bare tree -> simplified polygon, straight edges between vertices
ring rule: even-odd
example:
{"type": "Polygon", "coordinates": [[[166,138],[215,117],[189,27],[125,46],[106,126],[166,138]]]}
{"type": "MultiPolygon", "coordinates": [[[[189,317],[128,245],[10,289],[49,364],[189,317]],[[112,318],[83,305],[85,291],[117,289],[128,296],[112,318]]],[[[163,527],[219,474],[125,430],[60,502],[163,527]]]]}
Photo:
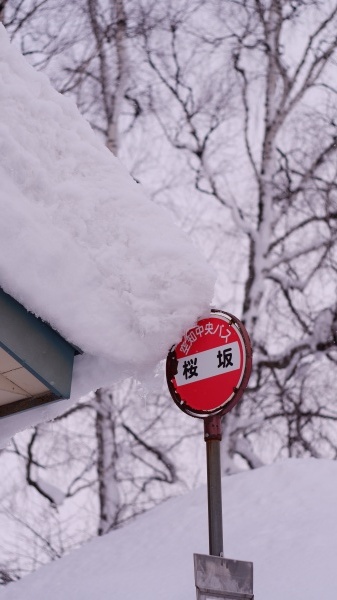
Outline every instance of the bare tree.
{"type": "Polygon", "coordinates": [[[43,424],[15,438],[12,444],[2,456],[1,471],[8,470],[8,476],[4,478],[0,515],[15,532],[15,539],[20,541],[20,557],[6,544],[6,555],[11,557],[9,565],[13,574],[19,576],[49,560],[53,560],[98,534],[102,535],[162,501],[172,494],[176,494],[185,489],[183,466],[177,467],[178,458],[195,434],[193,430],[176,428],[176,412],[164,395],[152,396],[145,401],[139,400],[139,393],[133,381],[128,381],[122,388],[102,389],[49,424],[43,424]],[[98,420],[97,413],[102,416],[104,435],[96,431],[98,420]],[[14,469],[19,477],[13,482],[10,474],[14,469]],[[107,431],[110,426],[110,446],[107,431]]]}
{"type": "MultiPolygon", "coordinates": [[[[251,336],[254,349],[254,372],[244,401],[224,419],[223,462],[225,472],[236,470],[239,461],[252,468],[279,455],[337,456],[333,382],[336,366],[336,217],[336,90],[334,86],[337,7],[335,2],[264,0],[222,2],[209,0],[156,3],[151,1],[67,2],[8,0],[3,20],[33,65],[46,71],[60,92],[71,95],[111,151],[121,156],[129,146],[163,148],[164,160],[143,177],[169,202],[176,216],[217,266],[221,283],[217,289],[217,304],[241,316],[251,336]],[[161,182],[169,175],[175,182],[174,191],[161,182]],[[150,134],[145,141],[140,125],[146,122],[150,134]]],[[[134,409],[140,403],[138,390],[128,383],[124,388],[99,391],[50,426],[43,426],[13,443],[12,454],[20,460],[31,495],[37,493],[60,526],[63,502],[76,502],[82,517],[89,497],[88,528],[73,535],[76,544],[95,532],[104,533],[184,486],[179,470],[185,443],[194,436],[199,424],[185,420],[177,433],[176,422],[184,419],[161,393],[148,397],[145,412],[134,409]]],[[[51,543],[50,553],[62,550],[69,543],[58,533],[61,545],[51,543]]]]}
{"type": "Polygon", "coordinates": [[[241,456],[250,467],[262,464],[256,452],[258,438],[272,431],[277,441],[274,446],[290,455],[306,454],[335,456],[337,447],[333,424],[337,415],[333,405],[333,395],[326,390],[323,398],[310,388],[311,372],[316,371],[316,385],[323,391],[327,371],[335,368],[335,353],[337,310],[334,280],[336,265],[336,90],[330,83],[335,70],[337,6],[335,2],[324,3],[271,0],[242,2],[186,4],[177,10],[174,2],[169,4],[158,28],[144,33],[144,47],[150,67],[157,77],[158,83],[151,96],[151,102],[166,138],[176,150],[188,157],[193,170],[195,186],[209,206],[216,202],[224,208],[223,217],[236,233],[236,249],[245,265],[237,277],[242,286],[242,306],[240,313],[252,338],[254,349],[254,374],[244,403],[225,419],[224,453],[226,471],[234,468],[230,457],[241,456]],[[175,118],[163,110],[164,98],[175,118]],[[295,48],[292,42],[294,38],[300,41],[295,48]]]}

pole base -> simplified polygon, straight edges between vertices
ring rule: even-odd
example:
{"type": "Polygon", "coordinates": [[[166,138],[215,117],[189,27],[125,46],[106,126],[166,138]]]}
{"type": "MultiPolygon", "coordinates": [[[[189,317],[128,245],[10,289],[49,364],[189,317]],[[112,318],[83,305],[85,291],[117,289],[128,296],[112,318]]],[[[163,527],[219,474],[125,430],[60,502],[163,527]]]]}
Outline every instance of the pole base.
{"type": "Polygon", "coordinates": [[[253,600],[253,562],[240,561],[219,557],[198,554],[194,554],[195,585],[196,585],[197,600],[253,600]]]}

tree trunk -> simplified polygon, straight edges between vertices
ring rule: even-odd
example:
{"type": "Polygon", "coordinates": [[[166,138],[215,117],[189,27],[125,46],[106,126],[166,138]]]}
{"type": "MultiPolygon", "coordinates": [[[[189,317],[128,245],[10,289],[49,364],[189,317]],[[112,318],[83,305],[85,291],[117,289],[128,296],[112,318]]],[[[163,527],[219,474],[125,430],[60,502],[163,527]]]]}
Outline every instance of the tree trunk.
{"type": "MultiPolygon", "coordinates": [[[[99,491],[99,516],[98,535],[103,535],[117,525],[120,506],[120,501],[116,471],[116,463],[118,456],[115,432],[115,421],[113,413],[113,399],[112,392],[100,389],[95,394],[98,408],[96,418],[97,458],[97,468],[99,491]]],[[[100,41],[99,46],[99,56],[101,65],[102,81],[102,93],[104,97],[104,105],[106,109],[107,127],[107,133],[106,146],[114,155],[118,156],[119,144],[119,124],[127,80],[129,74],[127,67],[126,33],[127,21],[123,0],[113,0],[115,11],[116,25],[114,42],[117,61],[117,71],[115,75],[115,86],[113,92],[106,82],[110,81],[112,75],[109,71],[111,67],[108,62],[100,41]]],[[[98,21],[94,15],[94,8],[92,8],[91,17],[95,35],[97,41],[102,39],[102,31],[98,32],[98,21]]]]}
{"type": "Polygon", "coordinates": [[[117,68],[115,90],[113,97],[113,101],[112,112],[108,128],[106,145],[111,152],[116,156],[118,155],[119,145],[119,124],[122,105],[125,93],[129,74],[128,67],[128,61],[126,45],[126,32],[127,22],[123,0],[115,0],[116,16],[117,21],[115,43],[117,59],[117,68]]]}
{"type": "Polygon", "coordinates": [[[95,394],[95,399],[97,407],[96,412],[96,429],[97,451],[97,471],[99,494],[99,514],[98,535],[104,535],[109,531],[117,524],[120,507],[120,501],[116,469],[116,463],[118,455],[116,437],[115,420],[113,412],[113,399],[111,391],[100,389],[95,394]]]}
{"type": "Polygon", "coordinates": [[[8,0],[0,0],[0,22],[3,23],[5,22],[5,11],[6,5],[8,0]]]}

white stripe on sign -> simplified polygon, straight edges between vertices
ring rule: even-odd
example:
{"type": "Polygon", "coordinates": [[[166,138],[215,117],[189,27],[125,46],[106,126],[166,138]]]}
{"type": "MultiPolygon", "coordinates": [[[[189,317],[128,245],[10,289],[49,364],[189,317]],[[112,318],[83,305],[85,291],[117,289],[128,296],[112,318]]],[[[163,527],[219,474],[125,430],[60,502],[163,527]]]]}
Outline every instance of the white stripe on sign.
{"type": "Polygon", "coordinates": [[[182,358],[178,360],[178,371],[175,378],[177,386],[181,386],[199,381],[236,370],[240,368],[240,350],[238,342],[233,342],[232,344],[228,344],[182,358]]]}

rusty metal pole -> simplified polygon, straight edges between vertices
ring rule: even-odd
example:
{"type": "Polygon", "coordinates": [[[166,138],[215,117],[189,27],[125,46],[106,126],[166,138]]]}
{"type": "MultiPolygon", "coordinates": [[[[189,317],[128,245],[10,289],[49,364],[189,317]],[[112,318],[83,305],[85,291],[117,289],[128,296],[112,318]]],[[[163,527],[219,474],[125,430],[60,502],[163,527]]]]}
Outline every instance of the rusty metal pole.
{"type": "Polygon", "coordinates": [[[221,471],[220,444],[222,436],[221,417],[217,415],[208,417],[204,421],[204,436],[206,444],[207,464],[207,479],[208,501],[209,544],[209,554],[213,556],[223,556],[223,536],[222,513],[221,471]]]}

